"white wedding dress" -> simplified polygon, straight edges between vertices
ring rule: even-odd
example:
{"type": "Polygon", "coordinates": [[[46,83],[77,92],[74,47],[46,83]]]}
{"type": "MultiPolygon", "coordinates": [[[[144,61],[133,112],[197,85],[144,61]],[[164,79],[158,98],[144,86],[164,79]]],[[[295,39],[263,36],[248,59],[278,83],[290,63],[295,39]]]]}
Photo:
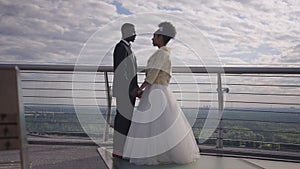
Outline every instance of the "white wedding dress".
{"type": "MultiPolygon", "coordinates": [[[[141,98],[138,106],[133,114],[131,126],[126,141],[122,157],[129,158],[130,163],[133,163],[137,165],[153,165],[173,163],[182,164],[193,162],[200,157],[199,149],[197,145],[190,125],[184,114],[178,104],[175,97],[170,90],[167,84],[164,83],[160,84],[155,84],[160,80],[154,78],[155,82],[151,85],[147,86],[141,98]]],[[[163,55],[167,58],[167,62],[170,62],[169,57],[169,50],[163,49],[158,50],[166,50],[167,52],[163,51],[163,55]]],[[[149,60],[159,54],[156,52],[149,60]]],[[[166,66],[166,60],[160,63],[166,66]]],[[[151,73],[148,72],[147,76],[152,76],[151,73]]],[[[149,62],[148,60],[147,68],[149,68],[149,62]]]]}

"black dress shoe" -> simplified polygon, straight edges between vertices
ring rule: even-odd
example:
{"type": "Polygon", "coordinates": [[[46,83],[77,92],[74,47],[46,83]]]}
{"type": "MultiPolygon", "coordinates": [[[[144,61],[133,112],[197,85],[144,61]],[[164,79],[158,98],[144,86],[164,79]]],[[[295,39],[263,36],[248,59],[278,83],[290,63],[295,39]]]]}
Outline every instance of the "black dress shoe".
{"type": "Polygon", "coordinates": [[[112,155],[113,157],[123,159],[122,156],[118,155],[113,153],[112,155]]]}
{"type": "Polygon", "coordinates": [[[122,159],[129,162],[131,160],[129,158],[123,157],[122,159]]]}

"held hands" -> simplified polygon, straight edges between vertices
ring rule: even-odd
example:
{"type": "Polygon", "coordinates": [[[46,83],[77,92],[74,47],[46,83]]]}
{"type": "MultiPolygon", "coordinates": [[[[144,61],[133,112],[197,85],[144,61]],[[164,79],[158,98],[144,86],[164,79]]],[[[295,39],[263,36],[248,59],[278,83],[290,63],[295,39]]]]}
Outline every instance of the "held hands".
{"type": "Polygon", "coordinates": [[[142,97],[143,91],[142,89],[138,88],[137,91],[137,97],[140,98],[142,97]]]}
{"type": "Polygon", "coordinates": [[[144,91],[142,90],[145,88],[150,84],[146,81],[144,81],[142,85],[141,84],[140,88],[137,88],[137,97],[140,98],[141,98],[144,91]]]}
{"type": "Polygon", "coordinates": [[[141,98],[142,94],[143,94],[143,90],[139,88],[137,88],[133,90],[130,92],[130,94],[132,97],[136,97],[141,98]]]}
{"type": "Polygon", "coordinates": [[[139,89],[137,86],[137,88],[130,92],[130,94],[131,96],[141,98],[143,93],[143,89],[147,87],[149,84],[147,81],[144,81],[142,85],[141,85],[139,89]]]}

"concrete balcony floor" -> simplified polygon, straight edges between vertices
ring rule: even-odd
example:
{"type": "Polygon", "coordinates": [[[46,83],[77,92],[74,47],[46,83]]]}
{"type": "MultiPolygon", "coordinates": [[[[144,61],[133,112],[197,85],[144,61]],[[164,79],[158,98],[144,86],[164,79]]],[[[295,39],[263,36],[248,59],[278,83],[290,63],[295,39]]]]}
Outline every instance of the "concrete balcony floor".
{"type": "MultiPolygon", "coordinates": [[[[100,148],[89,140],[68,139],[58,138],[53,139],[45,138],[29,138],[28,152],[31,169],[108,169],[106,168],[113,169],[258,169],[282,169],[286,168],[291,169],[300,169],[300,163],[268,160],[264,160],[242,157],[244,158],[236,157],[225,157],[206,155],[201,155],[200,159],[193,163],[185,165],[171,165],[149,166],[137,166],[129,163],[129,161],[112,158],[111,151],[111,146],[105,145],[100,148]]],[[[0,169],[14,169],[21,168],[19,162],[19,151],[14,150],[12,151],[0,151],[0,169]]]]}
{"type": "Polygon", "coordinates": [[[172,164],[155,166],[139,166],[131,164],[128,161],[115,158],[112,158],[112,148],[106,148],[102,147],[97,149],[99,153],[109,169],[281,169],[285,168],[292,169],[300,169],[300,163],[284,162],[275,161],[267,160],[263,160],[244,158],[226,157],[222,157],[205,155],[201,155],[200,159],[195,162],[189,164],[183,165],[172,164]]]}

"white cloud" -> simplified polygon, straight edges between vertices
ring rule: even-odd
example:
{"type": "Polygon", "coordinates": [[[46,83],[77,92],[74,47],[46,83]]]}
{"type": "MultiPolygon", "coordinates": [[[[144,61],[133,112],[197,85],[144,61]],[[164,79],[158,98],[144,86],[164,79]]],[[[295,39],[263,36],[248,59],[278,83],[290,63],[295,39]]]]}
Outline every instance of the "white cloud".
{"type": "Polygon", "coordinates": [[[79,53],[83,43],[101,26],[105,24],[117,16],[115,6],[110,4],[99,1],[86,1],[82,2],[78,1],[63,1],[59,0],[55,1],[46,0],[42,1],[38,1],[32,0],[31,2],[7,1],[0,1],[1,27],[0,25],[1,39],[1,51],[0,56],[1,62],[11,61],[50,62],[69,62],[74,63],[79,53]]]}
{"type": "MultiPolygon", "coordinates": [[[[204,35],[209,39],[224,63],[224,64],[239,63],[257,64],[263,61],[266,64],[291,63],[298,64],[300,63],[298,47],[300,43],[300,24],[299,20],[300,12],[300,2],[296,0],[272,0],[268,1],[254,0],[253,1],[239,0],[224,1],[218,0],[210,1],[206,0],[198,1],[194,1],[180,0],[175,2],[167,0],[145,1],[138,2],[130,1],[119,1],[119,4],[126,10],[133,14],[138,14],[146,12],[168,12],[192,23],[201,30],[204,35]]],[[[0,63],[8,60],[15,61],[64,62],[74,63],[79,53],[82,46],[97,29],[103,27],[110,22],[125,16],[118,11],[116,6],[112,0],[99,1],[95,0],[82,1],[58,0],[32,0],[24,2],[9,0],[0,0],[0,32],[1,36],[0,63]]],[[[106,38],[110,37],[114,40],[119,38],[119,28],[114,28],[114,30],[107,30],[106,38]]],[[[136,41],[136,48],[143,45],[141,41],[136,41]]],[[[155,29],[158,23],[153,23],[153,29],[155,29]]],[[[108,46],[103,46],[103,50],[107,50],[108,46]]],[[[123,20],[116,21],[121,24],[123,20]]],[[[142,30],[137,26],[137,31],[142,30]]],[[[180,55],[185,55],[181,51],[180,55]]]]}

